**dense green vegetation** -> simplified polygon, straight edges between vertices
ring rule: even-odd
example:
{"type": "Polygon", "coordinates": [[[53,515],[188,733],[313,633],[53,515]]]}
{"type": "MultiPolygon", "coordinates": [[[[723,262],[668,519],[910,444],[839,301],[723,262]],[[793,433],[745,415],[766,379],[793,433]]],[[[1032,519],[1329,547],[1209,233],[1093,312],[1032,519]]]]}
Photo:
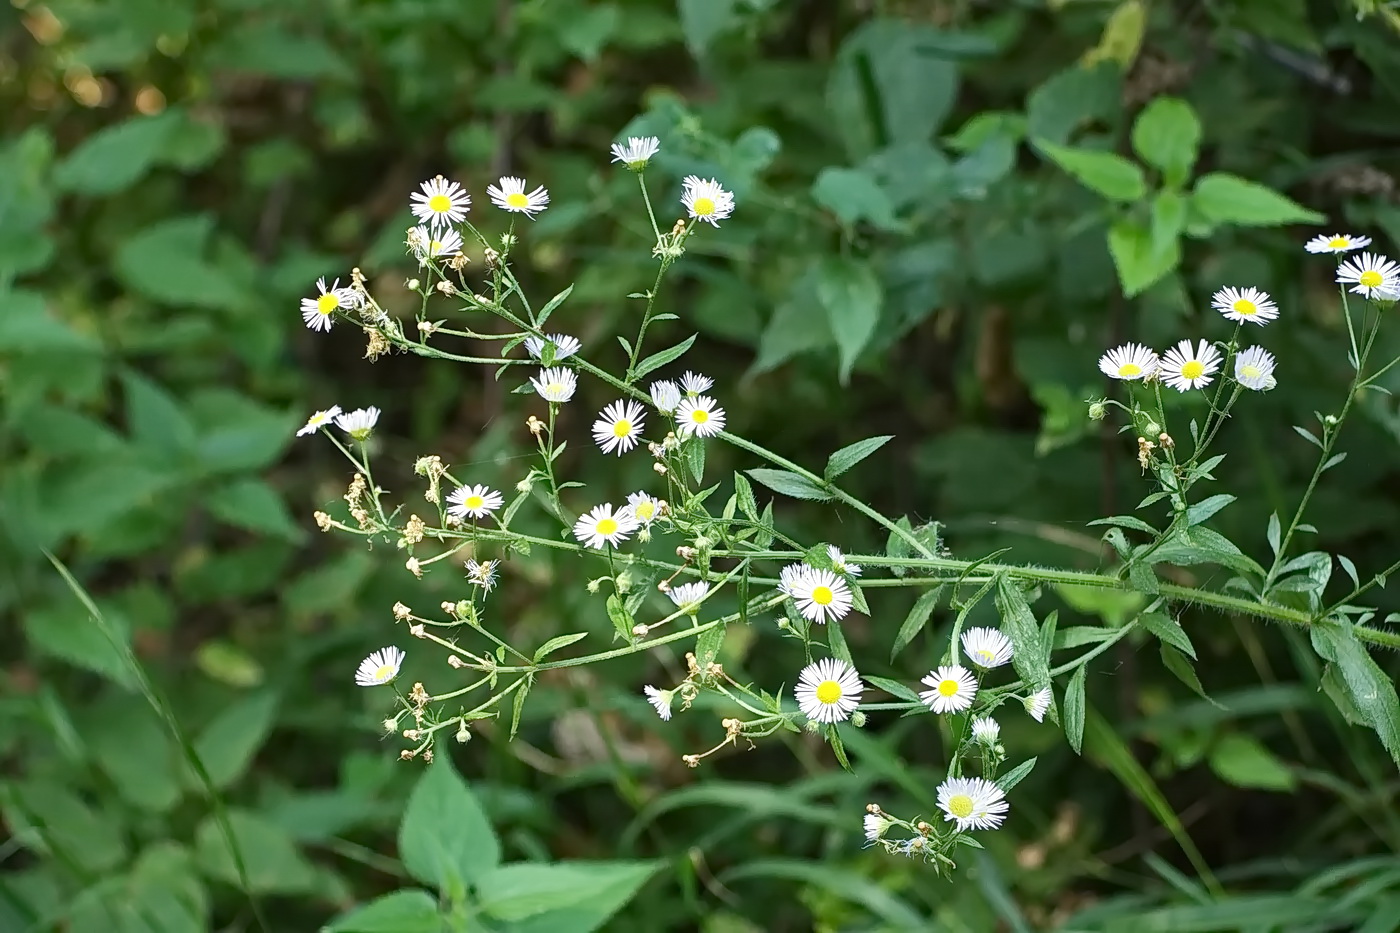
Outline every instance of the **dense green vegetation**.
{"type": "MultiPolygon", "coordinates": [[[[0,15],[0,392],[0,600],[9,650],[0,669],[0,931],[314,930],[439,930],[433,895],[396,893],[377,921],[345,913],[399,889],[479,887],[446,929],[551,930],[1390,930],[1400,928],[1394,656],[1241,613],[1174,603],[1181,629],[1135,629],[1087,666],[1072,744],[1012,708],[999,716],[1010,763],[1035,757],[1001,830],[980,833],[953,873],[861,845],[866,804],[934,820],[951,734],[946,721],[879,710],[842,735],[849,771],[819,736],[785,733],[684,766],[681,756],[713,747],[728,709],[709,695],[670,723],[659,723],[640,688],[684,677],[684,643],[538,677],[518,722],[483,720],[468,743],[442,742],[430,768],[383,737],[388,695],[353,685],[359,659],[388,643],[411,649],[403,679],[447,691],[458,675],[394,621],[396,602],[423,612],[464,597],[460,572],[407,573],[401,551],[316,531],[315,510],[344,514],[347,464],[323,438],[293,438],[311,410],[379,406],[375,479],[401,502],[419,501],[414,461],[430,454],[509,494],[535,454],[515,376],[400,352],[367,359],[360,329],[307,330],[296,309],[316,281],[361,269],[376,299],[412,324],[409,191],[438,172],[465,183],[487,234],[508,229],[484,192],[503,173],[549,186],[550,209],[515,228],[514,272],[536,305],[573,286],[549,322],[616,373],[654,277],[653,235],[632,174],[607,160],[611,141],[656,134],[664,147],[646,174],[663,231],[678,217],[682,176],[718,177],[736,197],[734,217],[695,236],[669,274],[649,350],[700,335],[683,362],[714,377],[732,431],[816,472],[837,448],[876,434],[895,438],[841,479],[854,497],[937,535],[950,556],[1115,574],[1119,556],[1090,520],[1129,512],[1155,488],[1119,418],[1090,421],[1086,400],[1127,397],[1095,368],[1103,349],[1132,339],[1163,349],[1184,336],[1229,337],[1209,298],[1228,284],[1267,289],[1283,314],[1256,339],[1279,358],[1278,388],[1242,399],[1216,440],[1215,492],[1238,497],[1209,517],[1212,529],[1263,561],[1313,475],[1318,451],[1302,436],[1347,398],[1349,333],[1330,259],[1302,252],[1307,238],[1345,228],[1400,250],[1396,165],[1400,15],[1374,0],[777,3],[772,0],[354,0],[300,5],[251,0],[26,0],[0,15]]],[[[1396,560],[1397,367],[1357,398],[1293,550],[1341,555],[1301,565],[1302,586],[1273,600],[1303,613],[1333,604],[1396,560]]],[[[586,631],[591,653],[614,646],[614,622],[586,586],[600,566],[540,549],[510,556],[491,612],[519,645],[586,631]]],[[[895,658],[889,650],[918,595],[897,590],[841,626],[861,673],[913,683],[940,660],[960,612],[946,595],[895,658]]],[[[649,459],[600,456],[588,428],[614,390],[586,380],[561,419],[561,473],[617,496],[652,479],[649,459]]],[[[847,508],[771,494],[785,534],[885,555],[890,533],[847,508]]],[[[730,629],[719,658],[735,677],[791,689],[801,663],[770,617],[730,629]]],[[[1033,605],[1062,632],[1120,628],[1148,602],[1140,593],[1045,585],[1033,605]]],[[[1188,560],[1156,566],[1163,584],[1221,592],[1239,567],[1188,560]]],[[[752,452],[715,441],[706,448],[709,483],[761,465],[752,452]]],[[[1397,599],[1380,584],[1363,595],[1381,639],[1397,599]]],[[[1205,403],[1170,393],[1178,440],[1205,403]]],[[[1006,601],[986,597],[967,612],[968,624],[995,625],[1006,601]]],[[[1400,354],[1394,322],[1382,317],[1373,359],[1400,354]]],[[[466,279],[490,290],[484,252],[469,242],[466,279]]],[[[532,501],[526,531],[557,530],[532,501]]]]}

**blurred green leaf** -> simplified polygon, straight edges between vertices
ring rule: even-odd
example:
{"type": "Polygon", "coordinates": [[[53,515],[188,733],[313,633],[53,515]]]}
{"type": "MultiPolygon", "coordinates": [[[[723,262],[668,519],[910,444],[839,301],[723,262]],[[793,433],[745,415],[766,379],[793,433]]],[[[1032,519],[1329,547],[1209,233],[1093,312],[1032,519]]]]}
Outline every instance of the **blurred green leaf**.
{"type": "MultiPolygon", "coordinates": [[[[302,854],[286,831],[258,815],[244,810],[230,809],[227,814],[232,836],[247,866],[247,882],[251,892],[265,894],[298,894],[315,890],[319,881],[313,866],[302,854]]],[[[240,873],[217,820],[210,816],[200,823],[195,833],[196,858],[201,870],[211,878],[240,887],[240,873]]]]}
{"type": "Polygon", "coordinates": [[[1132,133],[1133,148],[1140,158],[1164,172],[1169,184],[1180,185],[1188,178],[1198,154],[1202,133],[1200,122],[1191,106],[1177,97],[1157,97],[1145,107],[1134,122],[1132,133]]]}
{"type": "Polygon", "coordinates": [[[1174,239],[1163,249],[1158,248],[1150,231],[1138,223],[1130,220],[1119,220],[1110,227],[1108,234],[1108,245],[1125,297],[1136,296],[1174,270],[1180,262],[1180,246],[1174,239]]]}
{"type": "Polygon", "coordinates": [[[127,851],[122,830],[108,815],[95,810],[79,796],[59,782],[27,780],[0,784],[0,808],[15,842],[34,852],[52,855],[60,861],[89,872],[98,872],[112,869],[126,860],[127,851]]]}
{"type": "Polygon", "coordinates": [[[209,241],[214,229],[214,218],[209,215],[174,217],[160,221],[124,239],[116,254],[114,266],[117,275],[127,287],[156,301],[184,308],[243,310],[253,303],[241,284],[224,269],[207,258],[209,241]]]}
{"type": "Polygon", "coordinates": [[[863,220],[882,230],[897,230],[900,226],[894,212],[894,203],[871,175],[862,170],[828,166],[819,173],[811,188],[812,197],[819,204],[832,212],[843,225],[850,226],[863,220]]]}
{"type": "Polygon", "coordinates": [[[279,701],[278,695],[271,690],[264,690],[241,699],[226,708],[208,724],[195,740],[195,748],[214,786],[220,788],[228,787],[242,776],[271,731],[279,701]]]}
{"type": "Polygon", "coordinates": [[[1142,199],[1147,193],[1146,181],[1141,168],[1129,160],[1110,152],[1074,148],[1058,145],[1045,140],[1037,140],[1035,146],[1060,167],[1087,187],[1113,201],[1134,202],[1142,199]]]}
{"type": "Polygon", "coordinates": [[[444,891],[459,890],[466,884],[479,885],[500,864],[500,845],[488,819],[474,795],[453,768],[448,755],[444,753],[425,769],[409,799],[399,831],[399,854],[407,871],[416,879],[444,891]]]}
{"type": "Polygon", "coordinates": [[[423,890],[400,890],[379,897],[338,917],[322,928],[322,933],[441,933],[447,928],[434,898],[423,890]]]}
{"type": "MultiPolygon", "coordinates": [[[[605,919],[630,900],[645,881],[656,872],[658,865],[653,862],[623,861],[580,862],[547,864],[517,863],[499,866],[483,878],[480,887],[480,908],[491,916],[506,921],[518,921],[586,903],[595,910],[610,905],[601,919],[605,919]]],[[[597,928],[597,923],[576,929],[589,930],[597,928]]]]}
{"type": "Polygon", "coordinates": [[[275,536],[294,542],[303,540],[307,532],[292,519],[280,495],[264,480],[249,478],[234,481],[224,486],[210,490],[207,501],[210,513],[230,525],[275,536]]]}
{"type": "Polygon", "coordinates": [[[1296,788],[1298,780],[1290,768],[1254,738],[1239,732],[1230,732],[1218,739],[1210,751],[1209,762],[1212,769],[1221,779],[1236,786],[1279,791],[1290,791],[1296,788]]]}
{"type": "Polygon", "coordinates": [[[819,265],[816,289],[818,299],[825,310],[840,356],[840,379],[843,384],[847,382],[856,359],[869,342],[879,321],[883,302],[883,289],[873,269],[864,261],[842,257],[829,257],[819,265]]]}
{"type": "Polygon", "coordinates": [[[1327,219],[1324,215],[1305,208],[1270,188],[1227,173],[1215,172],[1198,178],[1191,195],[1192,206],[1211,221],[1242,226],[1276,226],[1300,223],[1321,224],[1327,219]]]}

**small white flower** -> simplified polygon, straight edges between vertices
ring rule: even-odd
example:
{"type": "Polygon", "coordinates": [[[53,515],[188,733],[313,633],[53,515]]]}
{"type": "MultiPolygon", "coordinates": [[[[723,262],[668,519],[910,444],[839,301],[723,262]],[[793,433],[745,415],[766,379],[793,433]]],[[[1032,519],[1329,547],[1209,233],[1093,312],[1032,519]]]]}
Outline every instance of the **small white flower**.
{"type": "Polygon", "coordinates": [[[960,665],[943,665],[922,678],[921,682],[932,689],[920,692],[920,699],[935,713],[955,713],[964,711],[970,707],[977,691],[976,683],[970,672],[960,665]]]}
{"type": "Polygon", "coordinates": [[[628,508],[641,526],[649,526],[659,513],[662,501],[643,492],[637,492],[628,495],[628,508]]]}
{"type": "Polygon", "coordinates": [[[390,646],[376,651],[363,660],[358,667],[355,677],[356,684],[366,687],[386,684],[391,682],[398,676],[405,654],[400,648],[390,646]]]}
{"type": "Polygon", "coordinates": [[[1162,379],[1169,385],[1183,393],[1192,389],[1204,387],[1212,381],[1212,375],[1218,370],[1221,360],[1221,353],[1206,340],[1200,340],[1194,353],[1190,340],[1182,340],[1178,345],[1167,352],[1159,372],[1162,379]]]}
{"type": "Polygon", "coordinates": [[[328,289],[322,277],[317,280],[318,296],[314,298],[302,298],[300,304],[301,315],[307,327],[314,330],[329,331],[332,327],[334,313],[338,310],[350,310],[356,305],[356,299],[352,288],[339,288],[337,278],[328,289]]]}
{"type": "Polygon", "coordinates": [[[587,546],[601,550],[605,543],[616,547],[637,529],[637,522],[627,507],[614,511],[611,505],[606,503],[594,507],[590,512],[580,517],[574,525],[573,532],[576,538],[587,546]]]}
{"type": "Polygon", "coordinates": [[[1029,715],[1037,722],[1042,722],[1049,708],[1052,698],[1052,692],[1048,686],[1039,690],[1023,699],[1023,705],[1029,715]]]}
{"type": "Polygon", "coordinates": [[[468,559],[465,563],[469,581],[474,585],[481,587],[484,591],[489,593],[495,586],[499,561],[495,560],[478,561],[474,559],[468,559]]]}
{"type": "Polygon", "coordinates": [[[1099,361],[1099,368],[1106,375],[1112,378],[1124,380],[1136,380],[1146,378],[1156,371],[1160,362],[1157,354],[1146,346],[1132,343],[1128,343],[1107,352],[1099,361]]]}
{"type": "Polygon", "coordinates": [[[330,409],[318,411],[311,415],[304,426],[295,433],[298,437],[313,433],[319,429],[328,425],[342,412],[338,404],[330,409]]]}
{"type": "Polygon", "coordinates": [[[561,367],[542,368],[538,377],[531,378],[530,382],[538,394],[547,401],[557,403],[569,402],[575,393],[577,384],[577,376],[572,370],[561,367]]]}
{"type": "Polygon", "coordinates": [[[525,190],[526,183],[524,179],[510,176],[505,176],[500,179],[500,186],[488,186],[487,192],[494,204],[501,209],[525,214],[533,219],[534,214],[545,209],[549,202],[549,196],[547,191],[542,185],[527,194],[525,190]]]}
{"type": "Polygon", "coordinates": [[[671,705],[674,691],[661,690],[651,685],[646,685],[643,690],[648,701],[653,707],[660,718],[664,721],[669,721],[672,717],[671,705]]]}
{"type": "Polygon", "coordinates": [[[612,162],[623,162],[630,170],[639,171],[646,167],[649,160],[659,151],[660,145],[658,137],[629,137],[625,146],[619,143],[611,144],[612,162]]]}
{"type": "Polygon", "coordinates": [[[780,572],[779,590],[789,596],[793,596],[795,588],[799,582],[812,569],[803,563],[795,563],[784,566],[780,572]]]}
{"type": "Polygon", "coordinates": [[[882,814],[866,813],[863,820],[865,836],[868,842],[877,842],[892,825],[892,820],[882,814]]]}
{"type": "Polygon", "coordinates": [[[839,574],[854,576],[860,576],[862,572],[862,566],[847,561],[842,551],[836,545],[828,545],[827,550],[835,571],[839,574]]]}
{"type": "Polygon", "coordinates": [[[633,401],[620,400],[607,406],[594,423],[592,431],[595,441],[604,453],[616,452],[619,456],[635,447],[644,427],[644,414],[641,405],[633,401]]]}
{"type": "Polygon", "coordinates": [[[675,412],[678,433],[684,437],[694,436],[703,437],[713,436],[723,430],[726,417],[724,410],[718,406],[713,399],[703,395],[696,397],[688,397],[682,400],[675,412]]]}
{"type": "Polygon", "coordinates": [[[850,611],[853,601],[849,588],[845,580],[830,571],[805,568],[805,571],[792,580],[787,592],[794,600],[799,612],[807,620],[823,625],[830,619],[840,620],[850,611]]]}
{"type": "Polygon", "coordinates": [[[421,223],[429,224],[434,230],[444,229],[464,219],[470,206],[470,197],[458,182],[450,182],[440,174],[420,185],[421,192],[411,194],[411,211],[421,223]]]}
{"type": "Polygon", "coordinates": [[[650,391],[653,402],[660,411],[668,414],[674,411],[680,402],[682,393],[676,383],[670,380],[659,380],[651,384],[650,391]]]}
{"type": "Polygon", "coordinates": [[[976,741],[988,746],[995,745],[999,737],[1000,728],[997,721],[989,717],[980,717],[973,721],[971,727],[971,734],[976,741]]]}
{"type": "Polygon", "coordinates": [[[1275,387],[1276,381],[1273,375],[1275,367],[1275,359],[1270,353],[1261,347],[1255,346],[1242,351],[1235,359],[1235,378],[1242,386],[1254,390],[1268,390],[1275,387]]]}
{"type": "Polygon", "coordinates": [[[961,644],[970,661],[985,670],[1001,666],[1012,660],[1013,650],[1010,640],[999,630],[986,627],[975,627],[962,632],[961,644]]]}
{"type": "Polygon", "coordinates": [[[864,687],[856,671],[847,663],[831,658],[826,658],[808,665],[801,672],[794,696],[803,714],[809,719],[824,723],[844,722],[857,707],[864,687]]]}
{"type": "Polygon", "coordinates": [[[1255,288],[1244,288],[1226,287],[1216,292],[1212,299],[1212,304],[1226,319],[1238,322],[1251,322],[1262,326],[1279,317],[1278,307],[1267,293],[1255,288]]]}
{"type": "Polygon", "coordinates": [[[1341,253],[1366,247],[1371,243],[1371,238],[1362,236],[1354,236],[1347,234],[1334,233],[1330,235],[1319,235],[1308,241],[1304,246],[1307,251],[1314,254],[1327,252],[1336,253],[1341,253]]]}
{"type": "Polygon", "coordinates": [[[668,590],[668,595],[675,605],[683,608],[688,606],[693,607],[697,605],[703,600],[710,590],[710,584],[700,581],[675,586],[668,590]]]}
{"type": "Polygon", "coordinates": [[[334,420],[335,424],[349,435],[352,439],[362,442],[369,438],[377,422],[380,412],[378,408],[372,406],[366,409],[358,409],[351,412],[337,415],[334,420]]]}
{"type": "Polygon", "coordinates": [[[462,238],[456,230],[449,228],[437,231],[426,225],[420,225],[412,231],[409,241],[413,248],[414,254],[421,264],[426,264],[428,260],[448,258],[458,254],[462,247],[462,238]]]}
{"type": "Polygon", "coordinates": [[[713,380],[705,375],[687,371],[680,381],[680,388],[687,394],[693,396],[705,393],[713,386],[713,380]]]}
{"type": "Polygon", "coordinates": [[[558,333],[550,334],[545,338],[534,336],[528,337],[525,341],[525,346],[529,354],[536,359],[543,359],[543,350],[546,340],[554,346],[554,353],[553,358],[555,362],[562,361],[577,352],[581,347],[581,342],[573,336],[558,333]]]}
{"type": "Polygon", "coordinates": [[[983,778],[950,778],[939,785],[937,792],[937,806],[945,812],[945,821],[955,822],[960,832],[972,829],[996,829],[1001,825],[1009,808],[1003,791],[994,783],[983,778]]]}
{"type": "Polygon", "coordinates": [[[463,520],[468,517],[479,519],[487,517],[504,503],[502,493],[492,490],[487,485],[460,486],[446,497],[450,504],[447,513],[463,520]]]}
{"type": "Polygon", "coordinates": [[[733,194],[727,191],[715,179],[703,180],[694,175],[685,177],[683,184],[684,189],[681,200],[692,219],[708,222],[717,227],[719,221],[727,218],[733,211],[734,203],[733,194]]]}
{"type": "Polygon", "coordinates": [[[1368,297],[1383,298],[1400,288],[1400,265],[1378,254],[1364,252],[1359,259],[1349,259],[1338,267],[1336,282],[1353,285],[1350,291],[1368,297]]]}

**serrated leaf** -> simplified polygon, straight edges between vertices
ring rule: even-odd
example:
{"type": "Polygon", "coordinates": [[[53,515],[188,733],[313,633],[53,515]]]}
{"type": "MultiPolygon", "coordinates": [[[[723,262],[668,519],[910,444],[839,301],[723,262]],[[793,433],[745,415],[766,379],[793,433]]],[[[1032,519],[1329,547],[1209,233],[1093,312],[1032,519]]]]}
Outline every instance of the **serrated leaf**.
{"type": "Polygon", "coordinates": [[[1081,753],[1085,716],[1085,694],[1086,666],[1081,665],[1072,676],[1064,694],[1063,707],[1063,725],[1067,741],[1076,754],[1081,753]]]}
{"type": "Polygon", "coordinates": [[[769,489],[795,498],[822,501],[832,499],[831,494],[801,475],[789,471],[769,468],[754,468],[746,471],[748,475],[769,489]]]}
{"type": "Polygon", "coordinates": [[[825,479],[832,480],[845,473],[875,452],[894,437],[893,435],[883,435],[865,439],[846,446],[836,451],[829,457],[823,473],[825,479]]]}
{"type": "Polygon", "coordinates": [[[500,864],[500,846],[490,822],[476,798],[452,766],[449,755],[441,754],[425,770],[412,791],[399,829],[398,848],[404,867],[415,879],[443,890],[461,889],[462,884],[477,884],[500,864]]]}

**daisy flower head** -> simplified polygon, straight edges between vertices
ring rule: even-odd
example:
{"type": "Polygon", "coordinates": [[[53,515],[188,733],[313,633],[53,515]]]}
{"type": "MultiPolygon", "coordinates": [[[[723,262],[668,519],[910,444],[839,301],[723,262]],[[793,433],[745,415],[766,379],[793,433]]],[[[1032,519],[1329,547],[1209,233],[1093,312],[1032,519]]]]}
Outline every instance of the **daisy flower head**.
{"type": "Polygon", "coordinates": [[[331,423],[342,412],[338,405],[329,409],[317,411],[311,415],[304,426],[295,433],[298,437],[310,434],[331,423]]]}
{"type": "Polygon", "coordinates": [[[1146,378],[1156,371],[1159,364],[1159,359],[1156,353],[1147,347],[1139,344],[1128,343],[1109,351],[1099,360],[1099,369],[1106,375],[1112,378],[1124,380],[1136,380],[1146,378]]]}
{"type": "Polygon", "coordinates": [[[487,192],[494,204],[503,210],[527,214],[532,220],[534,214],[545,209],[549,202],[548,192],[542,185],[527,194],[525,191],[526,183],[524,179],[511,176],[503,176],[498,187],[494,185],[488,186],[487,192]]]}
{"type": "Polygon", "coordinates": [[[304,322],[309,329],[327,331],[332,327],[334,313],[338,310],[348,310],[356,304],[352,288],[339,288],[337,278],[328,289],[322,277],[317,280],[318,295],[314,298],[303,298],[299,305],[304,322]]]}
{"type": "Polygon", "coordinates": [[[971,732],[973,738],[980,743],[989,746],[995,745],[999,737],[1000,728],[997,721],[989,717],[981,717],[972,721],[971,732]]]}
{"type": "Polygon", "coordinates": [[[476,519],[486,518],[503,504],[503,495],[485,485],[460,486],[446,497],[450,504],[447,510],[448,514],[461,519],[469,517],[476,519]]]}
{"type": "Polygon", "coordinates": [[[1182,340],[1178,345],[1167,352],[1163,360],[1160,372],[1161,378],[1169,385],[1183,393],[1192,389],[1204,387],[1212,381],[1212,375],[1219,369],[1221,358],[1219,351],[1207,341],[1201,339],[1193,352],[1190,340],[1182,340]]]}
{"type": "Polygon", "coordinates": [[[619,143],[612,143],[611,150],[613,157],[612,161],[624,163],[631,171],[639,172],[643,170],[651,158],[658,152],[660,147],[659,138],[652,136],[648,137],[629,137],[625,146],[619,143]]]}
{"type": "Polygon", "coordinates": [[[955,822],[959,832],[973,829],[997,829],[1005,818],[1008,808],[1004,793],[996,784],[983,778],[950,778],[938,786],[937,793],[937,806],[945,812],[945,821],[955,822]]]}
{"type": "Polygon", "coordinates": [[[604,453],[616,452],[619,456],[635,447],[644,427],[644,414],[641,405],[634,401],[620,400],[607,406],[594,423],[592,431],[595,441],[604,453]]]}
{"type": "Polygon", "coordinates": [[[1335,233],[1330,235],[1319,235],[1308,241],[1305,245],[1305,249],[1310,253],[1341,253],[1366,247],[1371,243],[1371,238],[1362,236],[1355,236],[1348,234],[1335,233]]]}
{"type": "Polygon", "coordinates": [[[643,526],[648,526],[659,515],[662,501],[643,492],[637,492],[628,495],[628,507],[636,521],[643,526]]]}
{"type": "Polygon", "coordinates": [[[861,565],[849,562],[841,550],[836,545],[827,545],[827,551],[836,573],[853,576],[860,576],[862,572],[861,565]]]}
{"type": "Polygon", "coordinates": [[[847,720],[857,707],[864,687],[855,669],[841,660],[826,658],[808,665],[802,671],[794,691],[794,696],[802,712],[808,719],[823,723],[834,723],[847,720]]]}
{"type": "Polygon", "coordinates": [[[1275,387],[1276,381],[1274,377],[1275,359],[1270,353],[1261,347],[1255,346],[1242,351],[1235,359],[1235,379],[1243,386],[1250,389],[1266,391],[1275,387]]]}
{"type": "Polygon", "coordinates": [[[499,561],[495,560],[478,561],[474,559],[468,559],[465,563],[469,581],[474,585],[481,587],[484,591],[489,593],[495,586],[499,561]]]}
{"type": "Polygon", "coordinates": [[[709,377],[702,374],[687,371],[681,379],[679,384],[684,393],[691,396],[701,395],[709,390],[713,385],[713,380],[709,377]]]}
{"type": "Polygon", "coordinates": [[[575,394],[577,383],[577,376],[572,370],[562,367],[541,368],[539,376],[530,378],[531,384],[539,395],[546,400],[553,403],[564,403],[570,401],[575,394]]]}
{"type": "Polygon", "coordinates": [[[932,688],[919,694],[921,700],[935,713],[955,713],[964,711],[970,707],[977,692],[977,686],[970,672],[959,664],[941,666],[921,679],[921,682],[932,688]]]}
{"type": "Polygon", "coordinates": [[[336,415],[334,419],[335,425],[343,430],[354,440],[364,442],[369,438],[377,422],[380,412],[378,408],[372,406],[365,409],[357,409],[351,412],[336,415]]]}
{"type": "Polygon", "coordinates": [[[647,684],[644,688],[644,694],[647,700],[655,710],[660,719],[668,722],[672,717],[671,705],[674,691],[662,690],[647,684]]]}
{"type": "Polygon", "coordinates": [[[804,572],[792,580],[788,591],[802,616],[813,623],[824,624],[830,619],[840,620],[850,611],[853,601],[851,593],[845,580],[830,571],[806,568],[804,572]]]}
{"type": "Polygon", "coordinates": [[[1277,305],[1266,292],[1253,288],[1244,288],[1226,287],[1216,292],[1212,299],[1212,306],[1227,319],[1238,322],[1251,322],[1262,326],[1275,319],[1279,316],[1277,305]]]}
{"type": "Polygon", "coordinates": [[[718,222],[730,216],[734,207],[733,194],[727,191],[715,179],[703,180],[694,175],[685,177],[683,185],[682,203],[692,219],[708,222],[713,226],[718,226],[718,222]]]}
{"type": "Polygon", "coordinates": [[[668,595],[674,604],[680,607],[695,607],[703,600],[710,590],[709,584],[702,581],[698,581],[679,585],[668,590],[668,595]]]}
{"type": "Polygon", "coordinates": [[[360,663],[355,676],[356,685],[367,687],[391,683],[398,675],[406,653],[400,649],[392,646],[375,651],[360,663]]]}
{"type": "Polygon", "coordinates": [[[429,224],[433,230],[442,230],[464,220],[470,206],[470,197],[458,182],[450,182],[440,174],[420,185],[420,191],[411,195],[411,211],[421,224],[429,224]]]}
{"type": "Polygon", "coordinates": [[[650,385],[650,392],[653,402],[660,411],[668,414],[674,411],[679,404],[682,396],[679,386],[671,380],[658,380],[650,385]]]}
{"type": "Polygon", "coordinates": [[[1338,268],[1336,282],[1353,285],[1349,291],[1368,297],[1383,298],[1400,288],[1400,265],[1378,254],[1363,252],[1359,259],[1350,259],[1342,263],[1338,268]]]}
{"type": "Polygon", "coordinates": [[[780,591],[789,596],[795,596],[795,589],[799,581],[812,569],[803,563],[795,563],[784,566],[780,571],[779,586],[780,591]]]}
{"type": "Polygon", "coordinates": [[[1052,698],[1052,693],[1050,687],[1045,687],[1026,697],[1022,700],[1025,711],[1037,722],[1042,722],[1049,708],[1052,698]]]}
{"type": "Polygon", "coordinates": [[[986,627],[975,627],[962,632],[961,643],[964,651],[972,663],[984,669],[990,669],[1004,665],[1012,659],[1013,647],[1008,637],[999,630],[986,627]]]}
{"type": "Polygon", "coordinates": [[[637,527],[637,523],[630,510],[625,507],[615,511],[611,504],[605,503],[594,507],[591,511],[581,516],[574,525],[573,532],[576,538],[588,547],[602,549],[607,544],[615,547],[625,540],[637,527]]]}
{"type": "Polygon", "coordinates": [[[688,397],[682,400],[676,410],[677,430],[682,437],[696,436],[701,437],[713,436],[724,429],[726,414],[711,397],[701,395],[696,397],[688,397]]]}
{"type": "Polygon", "coordinates": [[[426,264],[428,260],[449,258],[458,254],[462,246],[462,238],[456,230],[449,228],[435,231],[427,225],[420,225],[414,229],[409,239],[416,257],[421,264],[426,264]]]}
{"type": "Polygon", "coordinates": [[[581,347],[581,342],[573,336],[557,333],[548,335],[544,338],[536,336],[528,337],[525,341],[525,346],[530,356],[536,359],[543,359],[543,354],[546,343],[553,345],[553,361],[558,362],[564,360],[578,351],[581,347]]]}

